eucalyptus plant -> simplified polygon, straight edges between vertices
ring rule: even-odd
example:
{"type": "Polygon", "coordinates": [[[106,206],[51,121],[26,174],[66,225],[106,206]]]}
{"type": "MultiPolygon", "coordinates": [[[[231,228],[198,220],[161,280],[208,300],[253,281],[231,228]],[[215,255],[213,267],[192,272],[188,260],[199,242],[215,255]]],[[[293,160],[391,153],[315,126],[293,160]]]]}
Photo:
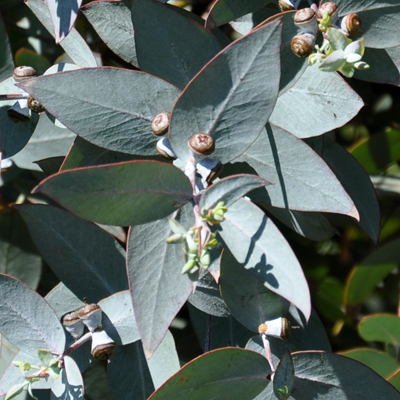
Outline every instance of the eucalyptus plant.
{"type": "MultiPolygon", "coordinates": [[[[14,65],[5,27],[0,23],[1,42],[5,44],[1,64],[0,148],[3,189],[13,180],[18,167],[42,172],[36,187],[20,187],[13,209],[5,207],[0,214],[0,225],[29,232],[36,249],[30,251],[26,262],[33,270],[42,257],[60,281],[44,298],[35,291],[40,271],[26,285],[10,273],[0,275],[1,298],[0,305],[0,398],[11,399],[29,392],[31,397],[85,399],[84,375],[99,359],[106,360],[109,390],[96,399],[320,399],[400,399],[397,389],[370,368],[346,356],[333,353],[322,324],[312,307],[309,285],[295,253],[277,225],[284,226],[307,239],[324,241],[337,232],[328,215],[341,215],[360,227],[376,243],[380,233],[380,214],[374,186],[358,160],[330,138],[329,132],[351,121],[365,104],[350,84],[349,78],[382,83],[399,84],[400,7],[395,0],[338,0],[330,9],[331,2],[215,0],[204,19],[182,8],[156,0],[99,0],[88,3],[76,0],[25,0],[23,6],[33,27],[65,51],[53,65],[47,65],[45,46],[32,59],[36,71],[20,76],[14,65]],[[188,307],[204,354],[181,366],[169,328],[184,305],[188,307]],[[79,11],[86,17],[93,31],[120,60],[117,66],[103,66],[99,56],[74,26],[79,11]],[[298,11],[311,9],[311,29],[297,22],[298,11]],[[342,22],[351,14],[363,30],[344,31],[342,22]],[[299,37],[312,40],[305,52],[292,40],[299,37]],[[228,25],[237,35],[226,35],[228,25]]],[[[394,268],[380,271],[385,277],[394,268]]]]}

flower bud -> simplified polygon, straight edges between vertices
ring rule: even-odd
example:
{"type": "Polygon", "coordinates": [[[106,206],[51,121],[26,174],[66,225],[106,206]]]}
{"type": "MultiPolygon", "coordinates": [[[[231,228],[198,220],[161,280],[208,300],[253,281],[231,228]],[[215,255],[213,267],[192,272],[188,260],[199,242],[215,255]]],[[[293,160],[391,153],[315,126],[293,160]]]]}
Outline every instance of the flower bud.
{"type": "Polygon", "coordinates": [[[152,131],[156,136],[161,136],[167,133],[170,123],[170,118],[171,114],[168,112],[161,112],[154,118],[151,125],[152,131]]]}
{"type": "Polygon", "coordinates": [[[99,329],[101,329],[102,325],[102,311],[100,307],[96,304],[92,303],[93,304],[86,304],[83,308],[79,310],[79,317],[82,321],[92,333],[99,329]]]}
{"type": "Polygon", "coordinates": [[[340,27],[342,30],[350,35],[357,35],[362,33],[362,23],[361,19],[358,14],[353,13],[347,15],[343,17],[340,23],[340,27]]]}
{"type": "Polygon", "coordinates": [[[291,42],[291,46],[292,50],[296,56],[301,57],[308,57],[314,50],[315,42],[316,38],[314,34],[307,33],[303,34],[294,36],[291,42]]]}
{"type": "Polygon", "coordinates": [[[85,326],[83,322],[80,318],[79,315],[79,311],[74,311],[65,315],[62,319],[62,323],[65,328],[71,335],[75,340],[79,339],[82,335],[84,331],[85,326]]]}
{"type": "Polygon", "coordinates": [[[92,337],[92,343],[91,352],[94,357],[101,360],[107,359],[108,360],[115,351],[115,345],[114,341],[110,338],[104,330],[96,332],[93,332],[92,337]]]}
{"type": "Polygon", "coordinates": [[[215,148],[215,144],[214,139],[210,135],[203,133],[194,133],[190,138],[188,142],[188,146],[192,152],[198,155],[209,155],[214,152],[215,148]]]}
{"type": "Polygon", "coordinates": [[[164,137],[158,141],[156,147],[157,152],[166,159],[173,160],[177,158],[172,148],[169,139],[166,137],[164,137]]]}
{"type": "Polygon", "coordinates": [[[300,29],[301,33],[310,33],[315,35],[318,30],[318,24],[315,11],[310,8],[304,8],[297,11],[294,17],[294,22],[296,26],[300,29]]]}

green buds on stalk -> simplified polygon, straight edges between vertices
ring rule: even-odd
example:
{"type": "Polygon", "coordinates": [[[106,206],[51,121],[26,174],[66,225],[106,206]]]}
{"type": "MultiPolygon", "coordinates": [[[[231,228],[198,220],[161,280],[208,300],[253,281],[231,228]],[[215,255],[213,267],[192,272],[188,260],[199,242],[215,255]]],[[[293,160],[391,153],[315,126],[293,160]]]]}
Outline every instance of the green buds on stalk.
{"type": "Polygon", "coordinates": [[[214,209],[207,210],[203,209],[202,212],[202,217],[204,221],[211,225],[218,224],[224,221],[225,219],[224,214],[228,211],[227,207],[224,206],[224,201],[220,201],[216,206],[214,209]]]}

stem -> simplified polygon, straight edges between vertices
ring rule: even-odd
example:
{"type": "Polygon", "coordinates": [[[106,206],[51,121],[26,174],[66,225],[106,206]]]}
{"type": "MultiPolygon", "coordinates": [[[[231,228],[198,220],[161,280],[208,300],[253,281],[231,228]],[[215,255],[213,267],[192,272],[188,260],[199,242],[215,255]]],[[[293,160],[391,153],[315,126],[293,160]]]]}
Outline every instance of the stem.
{"type": "Polygon", "coordinates": [[[272,356],[271,348],[270,347],[270,343],[268,339],[266,334],[263,334],[261,335],[265,351],[266,355],[266,359],[267,359],[270,365],[271,369],[272,372],[276,371],[275,370],[274,364],[272,356]]]}
{"type": "Polygon", "coordinates": [[[28,98],[28,94],[26,93],[21,93],[17,94],[0,94],[0,100],[13,100],[26,99],[28,98]]]}
{"type": "Polygon", "coordinates": [[[61,361],[64,357],[68,355],[77,348],[92,338],[92,333],[90,332],[88,332],[76,341],[61,354],[57,359],[57,361],[61,361]]]}

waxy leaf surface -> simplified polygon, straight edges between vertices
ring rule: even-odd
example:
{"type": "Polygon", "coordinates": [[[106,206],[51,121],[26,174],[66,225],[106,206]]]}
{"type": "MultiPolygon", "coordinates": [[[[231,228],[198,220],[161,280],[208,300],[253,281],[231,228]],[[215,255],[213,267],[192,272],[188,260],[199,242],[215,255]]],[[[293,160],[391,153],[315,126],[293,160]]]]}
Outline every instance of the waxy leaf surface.
{"type": "Polygon", "coordinates": [[[170,111],[179,93],[178,89],[170,84],[158,78],[142,72],[106,67],[101,68],[84,68],[74,71],[69,71],[52,75],[42,76],[21,85],[28,92],[45,106],[47,110],[73,132],[87,140],[99,146],[107,149],[126,153],[144,155],[156,155],[156,144],[159,139],[151,132],[151,122],[157,114],[163,111],[170,111]]]}
{"type": "Polygon", "coordinates": [[[61,42],[68,34],[73,27],[80,7],[82,3],[82,0],[46,0],[47,4],[50,14],[52,22],[53,23],[56,42],[57,43],[61,42]]]}
{"type": "Polygon", "coordinates": [[[229,45],[202,69],[182,93],[174,107],[170,127],[170,139],[174,151],[180,159],[187,162],[191,153],[187,145],[188,140],[193,133],[202,132],[210,135],[214,138],[216,148],[211,157],[225,163],[237,157],[256,140],[272,112],[278,94],[280,73],[280,49],[282,34],[282,22],[278,20],[266,25],[229,45]]]}
{"type": "Polygon", "coordinates": [[[261,8],[268,4],[271,0],[256,0],[245,2],[240,1],[236,0],[218,0],[213,3],[206,20],[206,27],[212,29],[236,19],[244,15],[248,14],[261,8]]]}
{"type": "Polygon", "coordinates": [[[251,400],[265,388],[268,384],[267,376],[270,372],[270,368],[266,358],[254,352],[236,348],[227,348],[207,353],[195,359],[186,365],[176,374],[172,377],[157,391],[148,400],[156,400],[160,399],[167,400],[200,400],[216,398],[220,400],[226,400],[234,398],[245,400],[251,400]]]}
{"type": "Polygon", "coordinates": [[[285,396],[281,395],[280,391],[282,391],[289,396],[292,392],[294,383],[294,375],[295,373],[294,364],[288,349],[283,354],[278,365],[274,375],[273,386],[273,390],[275,395],[278,399],[285,396]]]}
{"type": "MultiPolygon", "coordinates": [[[[78,65],[84,67],[96,67],[97,63],[93,54],[88,45],[75,28],[72,28],[68,35],[60,44],[60,45],[73,61],[78,65]]],[[[36,16],[53,37],[55,37],[55,33],[51,15],[46,3],[40,0],[25,0],[26,4],[36,16]]],[[[67,1],[63,0],[58,3],[64,3],[67,1]]],[[[74,0],[78,2],[82,0],[74,0]]]]}
{"type": "Polygon", "coordinates": [[[266,321],[285,316],[289,309],[290,303],[286,300],[265,287],[262,281],[258,279],[248,270],[238,263],[229,250],[225,249],[222,257],[221,268],[220,286],[221,294],[233,316],[247,328],[257,333],[259,325],[266,321]]]}
{"type": "Polygon", "coordinates": [[[129,0],[119,1],[112,0],[110,1],[105,1],[94,1],[82,7],[82,11],[100,37],[112,51],[125,61],[137,67],[138,63],[136,53],[133,26],[129,0]]]}
{"type": "Polygon", "coordinates": [[[59,278],[80,299],[87,298],[89,302],[96,302],[114,293],[128,288],[124,259],[125,252],[115,239],[93,223],[83,220],[64,210],[52,206],[36,205],[25,205],[17,208],[26,223],[35,244],[45,260],[59,278]]]}
{"type": "Polygon", "coordinates": [[[52,176],[43,181],[35,190],[49,196],[66,208],[83,218],[103,224],[123,226],[142,224],[166,217],[187,202],[192,197],[192,189],[189,181],[182,171],[169,164],[150,161],[133,161],[103,166],[68,170],[52,176]]]}
{"type": "Polygon", "coordinates": [[[64,368],[61,369],[60,376],[59,378],[53,381],[54,382],[51,389],[51,400],[59,400],[63,399],[74,400],[84,400],[84,385],[82,376],[78,366],[75,362],[71,357],[66,356],[63,359],[64,368]]]}
{"type": "Polygon", "coordinates": [[[267,193],[270,199],[270,204],[275,207],[286,208],[293,210],[308,211],[334,212],[349,215],[357,219],[359,214],[353,202],[329,167],[309,146],[286,131],[272,125],[265,129],[254,144],[240,157],[239,161],[244,161],[251,165],[259,175],[273,184],[267,187],[267,193]]]}
{"type": "Polygon", "coordinates": [[[310,315],[311,309],[309,289],[300,265],[289,245],[271,220],[256,206],[249,201],[242,199],[230,206],[225,216],[225,220],[217,229],[224,242],[237,260],[245,268],[251,271],[267,288],[291,302],[302,311],[307,320],[310,315]]]}
{"type": "Polygon", "coordinates": [[[149,359],[161,342],[172,321],[191,293],[193,286],[187,274],[182,275],[181,270],[185,263],[182,244],[169,244],[165,241],[172,233],[167,217],[155,222],[143,225],[131,227],[128,240],[127,261],[128,274],[136,321],[145,352],[149,359]]]}
{"type": "Polygon", "coordinates": [[[317,136],[343,125],[355,116],[364,104],[361,98],[350,87],[338,73],[326,73],[314,65],[307,68],[294,85],[282,95],[278,99],[275,107],[270,119],[270,123],[288,131],[299,138],[303,138],[317,136]]]}
{"type": "Polygon", "coordinates": [[[38,349],[46,349],[56,354],[60,354],[64,351],[65,339],[64,331],[58,317],[44,299],[34,291],[18,280],[7,275],[0,274],[0,291],[2,295],[2,300],[0,304],[0,333],[20,349],[36,357],[38,349]]]}
{"type": "Polygon", "coordinates": [[[132,0],[132,18],[135,35],[136,51],[140,69],[153,75],[160,77],[182,89],[183,89],[199,70],[213,57],[220,51],[221,47],[215,36],[207,29],[193,20],[154,0],[132,0]]]}

